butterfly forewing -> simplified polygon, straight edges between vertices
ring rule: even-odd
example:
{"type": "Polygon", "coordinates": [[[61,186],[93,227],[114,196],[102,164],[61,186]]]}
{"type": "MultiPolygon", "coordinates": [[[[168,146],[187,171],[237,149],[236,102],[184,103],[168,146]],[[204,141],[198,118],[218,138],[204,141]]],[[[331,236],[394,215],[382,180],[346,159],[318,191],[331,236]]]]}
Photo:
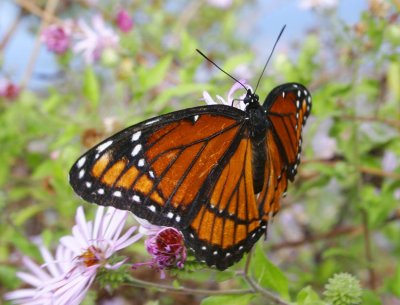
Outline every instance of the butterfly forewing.
{"type": "Polygon", "coordinates": [[[86,200],[102,205],[111,205],[121,209],[129,210],[155,224],[162,225],[173,225],[179,228],[184,228],[199,210],[201,204],[206,198],[205,192],[210,191],[217,178],[210,179],[228,157],[230,151],[235,151],[239,141],[234,139],[242,137],[245,123],[244,112],[228,106],[218,105],[217,106],[199,107],[176,112],[134,125],[107,139],[83,155],[72,167],[70,173],[70,182],[76,193],[86,200]],[[200,189],[203,195],[199,196],[200,189]]]}

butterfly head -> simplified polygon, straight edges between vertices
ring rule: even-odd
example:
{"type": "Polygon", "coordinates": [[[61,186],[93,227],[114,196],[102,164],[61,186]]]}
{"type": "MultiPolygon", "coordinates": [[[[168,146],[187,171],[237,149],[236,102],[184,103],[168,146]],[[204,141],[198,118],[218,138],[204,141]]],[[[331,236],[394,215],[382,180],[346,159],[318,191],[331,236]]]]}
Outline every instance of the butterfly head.
{"type": "Polygon", "coordinates": [[[247,91],[246,95],[243,101],[247,107],[247,108],[253,106],[258,106],[259,104],[259,96],[253,92],[252,91],[249,87],[247,90],[247,91]]]}

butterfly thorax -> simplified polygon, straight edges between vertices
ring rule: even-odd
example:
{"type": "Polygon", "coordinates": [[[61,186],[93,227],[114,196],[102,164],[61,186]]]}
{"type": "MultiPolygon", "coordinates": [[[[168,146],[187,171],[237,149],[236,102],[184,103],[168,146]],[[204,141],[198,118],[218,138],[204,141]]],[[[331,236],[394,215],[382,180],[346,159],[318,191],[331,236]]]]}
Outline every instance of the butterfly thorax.
{"type": "Polygon", "coordinates": [[[252,173],[253,177],[254,193],[257,194],[261,191],[264,183],[265,173],[266,152],[265,141],[266,134],[267,128],[267,122],[265,114],[265,109],[259,104],[258,99],[258,95],[253,93],[249,90],[245,99],[245,101],[247,97],[249,102],[247,105],[245,111],[247,115],[249,126],[249,136],[251,140],[252,146],[252,173]]]}

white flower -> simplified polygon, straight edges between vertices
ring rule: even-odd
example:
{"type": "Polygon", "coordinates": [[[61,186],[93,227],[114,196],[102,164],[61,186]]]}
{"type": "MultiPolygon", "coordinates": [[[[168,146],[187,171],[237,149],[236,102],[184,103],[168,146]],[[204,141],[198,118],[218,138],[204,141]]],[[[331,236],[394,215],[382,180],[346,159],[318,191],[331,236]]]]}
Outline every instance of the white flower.
{"type": "Polygon", "coordinates": [[[392,172],[397,168],[398,164],[398,158],[395,153],[394,153],[390,151],[385,151],[384,155],[381,162],[382,168],[384,171],[388,172],[392,172]]]}
{"type": "Polygon", "coordinates": [[[312,140],[312,146],[314,153],[317,158],[328,159],[333,158],[337,150],[337,144],[336,139],[329,136],[329,131],[333,123],[332,120],[327,120],[321,123],[316,134],[312,140]]]}
{"type": "Polygon", "coordinates": [[[103,19],[100,15],[97,15],[92,18],[92,28],[83,20],[78,20],[78,25],[81,31],[80,33],[76,35],[76,40],[78,40],[73,47],[73,51],[76,53],[82,53],[86,63],[90,64],[94,62],[99,59],[104,49],[115,49],[118,45],[119,41],[119,37],[111,28],[107,27],[103,19]]]}
{"type": "MultiPolygon", "coordinates": [[[[234,98],[234,93],[238,90],[244,90],[243,86],[240,83],[236,82],[232,87],[229,92],[228,95],[227,100],[216,94],[217,102],[212,98],[208,92],[204,91],[203,92],[203,98],[205,102],[209,105],[220,104],[222,104],[235,107],[244,111],[246,107],[246,105],[243,101],[246,95],[246,92],[239,97],[238,98],[234,98]]],[[[246,84],[245,80],[239,80],[246,88],[252,90],[252,88],[250,85],[246,84]]]]}
{"type": "Polygon", "coordinates": [[[299,5],[301,9],[307,10],[316,9],[331,9],[335,8],[338,4],[338,1],[336,0],[301,0],[299,5]]]}
{"type": "Polygon", "coordinates": [[[155,235],[161,230],[165,228],[166,228],[166,226],[162,226],[154,225],[149,222],[145,219],[140,218],[135,215],[133,215],[136,220],[139,224],[139,233],[143,235],[144,236],[150,236],[155,235]]]}
{"type": "Polygon", "coordinates": [[[232,0],[206,0],[207,3],[212,6],[225,9],[230,7],[232,4],[232,0]]]}
{"type": "Polygon", "coordinates": [[[400,188],[396,188],[393,194],[393,195],[396,200],[400,200],[400,188]]]}
{"type": "Polygon", "coordinates": [[[14,304],[65,304],[69,301],[73,304],[78,304],[81,300],[73,300],[67,296],[56,297],[52,292],[45,291],[45,288],[50,284],[57,282],[61,282],[65,281],[66,285],[65,275],[72,267],[72,262],[74,258],[72,252],[66,249],[61,245],[57,248],[55,257],[51,254],[47,248],[40,244],[39,249],[45,262],[41,267],[27,257],[23,257],[22,261],[24,266],[27,270],[27,272],[17,272],[17,276],[26,283],[32,286],[32,288],[21,289],[4,294],[4,299],[13,301],[14,304]]]}
{"type": "Polygon", "coordinates": [[[62,237],[54,258],[48,250],[41,245],[40,249],[45,262],[41,268],[28,258],[24,258],[24,264],[31,273],[20,272],[16,275],[35,288],[16,290],[5,295],[6,299],[12,300],[17,304],[29,304],[33,305],[46,304],[78,304],[83,300],[95,277],[99,268],[117,269],[123,264],[124,260],[112,265],[107,260],[116,252],[130,245],[144,236],[140,233],[133,235],[137,228],[132,227],[122,234],[123,229],[129,212],[117,210],[110,206],[104,214],[105,207],[98,207],[94,222],[86,221],[83,208],[79,207],[76,214],[76,224],[71,231],[73,235],[62,237]]]}

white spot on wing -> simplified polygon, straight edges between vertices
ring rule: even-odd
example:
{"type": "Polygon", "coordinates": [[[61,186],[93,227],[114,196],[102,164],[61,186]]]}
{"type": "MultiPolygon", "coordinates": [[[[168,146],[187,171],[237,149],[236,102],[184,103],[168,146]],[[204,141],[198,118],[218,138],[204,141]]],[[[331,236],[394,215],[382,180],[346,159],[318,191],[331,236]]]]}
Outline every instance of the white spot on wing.
{"type": "Polygon", "coordinates": [[[80,168],[85,164],[86,160],[86,156],[82,157],[77,163],[77,167],[80,168]]]}
{"type": "Polygon", "coordinates": [[[122,195],[123,194],[119,191],[115,191],[113,194],[113,196],[117,197],[121,197],[122,195]]]}
{"type": "Polygon", "coordinates": [[[154,172],[153,171],[149,171],[149,175],[151,178],[155,178],[154,172]]]}
{"type": "Polygon", "coordinates": [[[180,222],[181,218],[179,215],[177,216],[176,216],[175,220],[177,221],[175,222],[180,222]]]}
{"type": "Polygon", "coordinates": [[[155,212],[156,211],[156,207],[153,205],[152,205],[148,207],[150,211],[155,212]]]}
{"type": "Polygon", "coordinates": [[[203,247],[200,249],[205,250],[207,249],[206,246],[201,246],[203,247]]]}
{"type": "Polygon", "coordinates": [[[90,188],[92,185],[92,183],[87,181],[86,183],[85,183],[87,188],[90,188]]]}
{"type": "Polygon", "coordinates": [[[80,171],[78,177],[80,179],[82,179],[85,173],[85,170],[83,169],[81,170],[80,171]]]}
{"type": "Polygon", "coordinates": [[[200,115],[195,115],[193,119],[194,119],[194,123],[195,122],[198,120],[199,116],[200,115]]]}
{"type": "Polygon", "coordinates": [[[132,198],[133,201],[137,202],[141,202],[141,200],[139,196],[137,195],[133,195],[132,198]]]}
{"type": "Polygon", "coordinates": [[[134,142],[132,141],[136,141],[140,138],[141,134],[141,131],[138,131],[132,135],[131,141],[134,142]]]}
{"type": "Polygon", "coordinates": [[[158,119],[155,119],[151,120],[145,123],[145,125],[150,125],[160,120],[158,119]]]}
{"type": "Polygon", "coordinates": [[[142,149],[142,145],[141,144],[137,144],[132,151],[131,156],[132,154],[132,157],[136,156],[140,151],[142,149]]]}
{"type": "Polygon", "coordinates": [[[138,162],[138,166],[140,167],[144,166],[145,162],[145,160],[144,159],[140,159],[138,162]]]}
{"type": "Polygon", "coordinates": [[[104,194],[104,189],[101,188],[97,190],[97,193],[101,195],[104,194]]]}
{"type": "Polygon", "coordinates": [[[100,152],[104,151],[104,150],[110,146],[113,142],[114,141],[110,140],[108,141],[104,143],[103,143],[96,148],[97,151],[100,152]]]}
{"type": "Polygon", "coordinates": [[[174,215],[172,212],[169,212],[167,215],[168,218],[172,219],[174,215]]]}

